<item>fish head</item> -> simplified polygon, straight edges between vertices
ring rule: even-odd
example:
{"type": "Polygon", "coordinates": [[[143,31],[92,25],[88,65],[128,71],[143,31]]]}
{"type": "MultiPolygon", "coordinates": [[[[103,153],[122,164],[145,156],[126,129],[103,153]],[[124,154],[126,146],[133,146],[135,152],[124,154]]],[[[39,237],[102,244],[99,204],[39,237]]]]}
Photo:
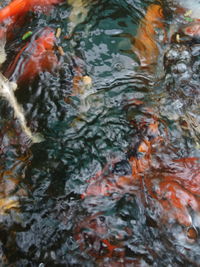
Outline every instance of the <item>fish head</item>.
{"type": "Polygon", "coordinates": [[[55,69],[55,68],[58,64],[58,59],[54,51],[55,41],[56,43],[55,31],[49,27],[45,27],[47,28],[43,29],[39,36],[35,41],[35,50],[30,58],[29,62],[26,66],[30,65],[30,72],[31,74],[31,70],[35,69],[37,71],[35,72],[44,71],[48,71],[50,72],[55,69]]]}

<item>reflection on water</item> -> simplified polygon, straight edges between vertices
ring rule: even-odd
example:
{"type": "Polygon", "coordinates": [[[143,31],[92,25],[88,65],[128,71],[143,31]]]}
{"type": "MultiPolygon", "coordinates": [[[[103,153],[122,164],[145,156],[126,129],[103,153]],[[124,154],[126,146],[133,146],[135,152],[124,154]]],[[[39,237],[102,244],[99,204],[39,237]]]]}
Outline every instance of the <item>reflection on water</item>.
{"type": "Polygon", "coordinates": [[[192,16],[184,15],[188,9],[192,10],[194,6],[180,6],[172,1],[163,1],[163,15],[160,6],[152,6],[156,1],[111,0],[95,1],[79,0],[60,3],[43,10],[32,11],[24,15],[24,19],[8,27],[6,48],[7,59],[0,70],[19,83],[19,89],[15,93],[16,100],[22,105],[29,129],[34,133],[39,132],[45,137],[42,143],[33,144],[25,134],[7,101],[3,97],[0,101],[0,154],[0,185],[0,265],[5,266],[181,266],[198,266],[200,261],[199,244],[200,217],[199,186],[200,175],[199,150],[200,143],[199,84],[199,42],[198,33],[188,35],[181,28],[188,26],[188,19],[195,19],[199,5],[198,0],[192,16]],[[55,45],[51,46],[43,40],[39,43],[41,33],[47,26],[55,32],[55,45]],[[32,36],[22,41],[22,36],[29,31],[33,31],[32,36]],[[155,22],[156,28],[148,27],[148,22],[155,22]],[[148,46],[143,44],[144,39],[149,37],[148,46]],[[61,34],[56,36],[57,28],[61,28],[61,34]],[[14,62],[14,72],[8,67],[14,62]],[[20,75],[25,77],[23,81],[17,80],[20,75]],[[156,50],[153,57],[148,55],[156,50]],[[20,70],[24,73],[16,73],[16,69],[20,70]],[[34,79],[28,79],[34,73],[34,79]]]}

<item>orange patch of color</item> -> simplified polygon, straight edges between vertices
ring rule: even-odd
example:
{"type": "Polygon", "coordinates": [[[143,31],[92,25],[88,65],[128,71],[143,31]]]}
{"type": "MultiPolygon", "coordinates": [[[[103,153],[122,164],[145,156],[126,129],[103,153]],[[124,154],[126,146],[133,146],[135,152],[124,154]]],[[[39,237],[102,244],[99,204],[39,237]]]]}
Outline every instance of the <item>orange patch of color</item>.
{"type": "Polygon", "coordinates": [[[134,43],[133,50],[136,54],[141,62],[141,66],[147,66],[150,64],[156,63],[158,58],[159,50],[155,40],[156,38],[156,29],[160,29],[164,31],[164,25],[162,21],[163,19],[163,14],[161,6],[152,4],[148,8],[146,14],[144,18],[141,22],[139,26],[138,32],[134,43]]]}
{"type": "Polygon", "coordinates": [[[33,11],[35,7],[42,7],[40,8],[61,2],[61,0],[13,0],[10,4],[0,10],[0,22],[4,22],[3,21],[12,17],[15,16],[23,15],[25,13],[29,11],[33,11]]]}
{"type": "Polygon", "coordinates": [[[34,78],[39,73],[43,71],[51,71],[58,64],[58,60],[53,50],[55,41],[55,35],[53,30],[49,28],[45,28],[42,32],[40,36],[36,40],[32,39],[31,42],[25,45],[18,54],[13,62],[8,68],[5,73],[5,76],[9,78],[13,76],[12,78],[18,82],[22,82],[26,80],[30,80],[34,78]]]}

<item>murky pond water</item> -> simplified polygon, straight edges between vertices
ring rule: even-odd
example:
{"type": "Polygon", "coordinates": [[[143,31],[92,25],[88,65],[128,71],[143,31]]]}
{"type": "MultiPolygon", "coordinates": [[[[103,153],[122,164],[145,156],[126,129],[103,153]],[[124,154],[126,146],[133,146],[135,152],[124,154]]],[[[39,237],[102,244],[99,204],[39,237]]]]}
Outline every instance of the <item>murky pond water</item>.
{"type": "MultiPolygon", "coordinates": [[[[144,17],[149,11],[152,17],[156,16],[156,9],[151,7],[160,4],[155,1],[129,0],[73,1],[69,0],[50,7],[40,7],[28,12],[9,27],[6,46],[7,59],[0,70],[11,81],[17,82],[18,88],[14,94],[24,113],[28,129],[42,136],[41,142],[34,143],[21,126],[20,121],[5,96],[0,98],[0,176],[0,266],[199,266],[200,258],[199,244],[200,217],[200,165],[199,161],[200,133],[199,82],[200,54],[199,33],[190,35],[188,29],[180,30],[199,18],[200,2],[193,0],[191,5],[183,7],[183,2],[163,1],[159,9],[163,8],[162,28],[158,22],[153,40],[145,43],[140,43],[145,34],[152,31],[150,23],[145,25],[144,17]],[[47,35],[51,41],[52,33],[56,35],[53,46],[44,42],[47,35]],[[37,62],[37,54],[42,54],[46,44],[45,53],[37,62]],[[29,31],[31,36],[24,36],[29,31]]],[[[2,7],[11,1],[0,1],[2,7]]]]}

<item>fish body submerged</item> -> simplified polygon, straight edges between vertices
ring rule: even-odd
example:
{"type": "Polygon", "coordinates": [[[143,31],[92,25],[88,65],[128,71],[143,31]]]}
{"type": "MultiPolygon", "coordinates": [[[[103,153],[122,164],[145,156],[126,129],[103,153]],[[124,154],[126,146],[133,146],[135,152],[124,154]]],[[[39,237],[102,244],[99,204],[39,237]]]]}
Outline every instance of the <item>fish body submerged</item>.
{"type": "Polygon", "coordinates": [[[14,90],[17,88],[17,84],[13,82],[9,82],[0,72],[0,95],[5,98],[13,109],[15,114],[15,116],[18,120],[20,124],[22,129],[27,136],[35,143],[41,142],[43,140],[42,137],[35,135],[33,135],[29,128],[26,125],[26,120],[24,114],[24,112],[22,108],[18,103],[16,99],[14,94],[14,90]]]}
{"type": "Polygon", "coordinates": [[[26,15],[29,11],[36,12],[49,12],[54,4],[58,4],[64,0],[13,0],[8,5],[1,9],[0,10],[0,24],[4,25],[0,29],[0,38],[2,34],[2,33],[6,32],[7,38],[7,39],[11,40],[16,35],[15,28],[16,27],[20,30],[23,26],[23,25],[26,21],[26,15]]]}
{"type": "Polygon", "coordinates": [[[58,63],[58,59],[53,50],[55,42],[55,36],[54,32],[51,28],[47,27],[41,31],[40,35],[36,40],[34,35],[30,43],[26,44],[20,51],[17,55],[14,61],[10,64],[5,72],[6,77],[18,82],[18,83],[29,80],[33,80],[37,75],[39,73],[43,71],[50,71],[54,69],[58,63]]]}
{"type": "Polygon", "coordinates": [[[159,54],[159,49],[158,45],[156,41],[157,33],[155,29],[160,29],[164,34],[165,32],[163,21],[164,17],[163,16],[163,12],[161,6],[156,4],[157,5],[151,4],[148,8],[145,16],[141,22],[139,26],[137,34],[135,38],[133,49],[134,53],[138,56],[139,60],[140,60],[141,66],[145,67],[151,64],[153,64],[157,63],[157,59],[159,54]]]}
{"type": "Polygon", "coordinates": [[[7,19],[14,16],[19,16],[24,14],[29,11],[33,11],[36,7],[40,7],[41,8],[55,4],[57,4],[62,1],[60,0],[13,0],[10,4],[0,10],[0,22],[2,22],[7,19]]]}
{"type": "MultiPolygon", "coordinates": [[[[142,67],[148,66],[152,64],[158,64],[158,58],[160,54],[160,47],[165,43],[167,36],[167,30],[164,21],[165,21],[163,9],[161,3],[156,4],[152,4],[147,8],[147,12],[142,20],[139,25],[137,34],[134,40],[133,51],[138,57],[142,67]]],[[[195,0],[188,1],[182,0],[178,0],[178,6],[182,13],[185,12],[185,18],[188,19],[187,13],[190,13],[189,17],[193,22],[183,26],[181,30],[185,35],[195,39],[200,39],[200,7],[199,2],[195,0]]],[[[178,30],[176,25],[172,24],[170,27],[172,32],[178,30]]],[[[177,8],[176,13],[179,14],[180,12],[177,8]]]]}

